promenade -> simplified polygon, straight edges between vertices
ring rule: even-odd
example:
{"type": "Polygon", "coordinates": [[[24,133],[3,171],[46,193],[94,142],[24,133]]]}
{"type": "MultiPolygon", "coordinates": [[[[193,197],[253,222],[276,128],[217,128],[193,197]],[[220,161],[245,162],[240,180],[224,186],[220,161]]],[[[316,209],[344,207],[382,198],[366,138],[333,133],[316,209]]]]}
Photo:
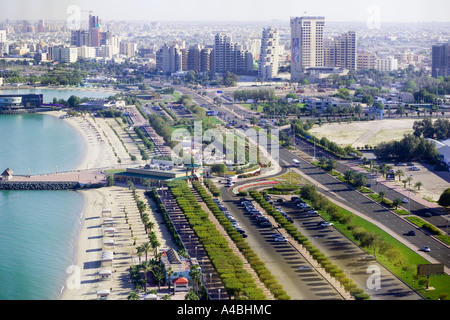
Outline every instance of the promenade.
{"type": "Polygon", "coordinates": [[[0,180],[1,183],[10,182],[10,183],[17,182],[78,182],[81,184],[94,184],[99,183],[106,182],[106,174],[100,169],[94,169],[90,170],[78,170],[63,172],[57,172],[48,174],[36,175],[15,175],[9,180],[0,180]]]}

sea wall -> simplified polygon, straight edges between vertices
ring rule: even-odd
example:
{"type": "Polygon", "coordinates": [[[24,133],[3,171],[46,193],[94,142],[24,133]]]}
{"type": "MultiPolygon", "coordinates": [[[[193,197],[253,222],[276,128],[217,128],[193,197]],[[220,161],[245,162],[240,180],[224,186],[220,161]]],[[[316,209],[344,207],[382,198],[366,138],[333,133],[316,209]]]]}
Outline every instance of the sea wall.
{"type": "Polygon", "coordinates": [[[0,180],[0,190],[72,190],[81,188],[80,183],[71,181],[67,182],[34,182],[26,181],[28,182],[20,181],[4,181],[0,180]]]}

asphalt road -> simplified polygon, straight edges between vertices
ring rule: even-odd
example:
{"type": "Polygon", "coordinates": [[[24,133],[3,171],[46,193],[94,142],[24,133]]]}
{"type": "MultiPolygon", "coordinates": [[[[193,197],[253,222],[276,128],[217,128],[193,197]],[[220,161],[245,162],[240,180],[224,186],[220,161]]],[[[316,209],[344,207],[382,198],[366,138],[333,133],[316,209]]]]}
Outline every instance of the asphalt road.
{"type": "MultiPolygon", "coordinates": [[[[327,174],[321,169],[296,156],[284,148],[279,148],[279,157],[281,165],[291,165],[293,158],[298,159],[301,163],[300,167],[293,170],[299,170],[325,187],[330,191],[318,189],[324,194],[331,199],[342,203],[355,210],[360,212],[388,228],[395,235],[401,237],[408,242],[410,247],[426,257],[429,256],[437,262],[442,263],[447,267],[450,267],[450,249],[445,245],[424,233],[420,230],[416,230],[416,237],[405,236],[408,231],[415,228],[410,223],[395,215],[388,210],[358,192],[353,188],[327,174]],[[425,253],[420,250],[425,246],[429,246],[432,251],[425,253]]],[[[175,89],[181,93],[191,95],[196,102],[201,105],[206,104],[208,108],[217,112],[221,111],[224,114],[222,119],[231,119],[236,121],[236,127],[242,125],[249,124],[240,118],[235,118],[235,115],[228,109],[234,109],[233,104],[226,103],[219,107],[213,104],[202,96],[186,88],[178,87],[175,89]]],[[[310,145],[298,139],[296,147],[300,150],[312,155],[314,154],[313,149],[310,145]]],[[[411,212],[416,213],[421,213],[424,209],[422,205],[411,201],[411,212]]],[[[316,148],[316,157],[323,156],[330,156],[316,148]]],[[[394,190],[386,190],[388,197],[397,197],[394,190]]],[[[254,114],[251,112],[238,112],[247,118],[254,114]]],[[[339,170],[345,170],[340,162],[339,170]]],[[[440,220],[436,225],[443,224],[440,220]]],[[[444,218],[436,216],[436,218],[444,218]]]]}

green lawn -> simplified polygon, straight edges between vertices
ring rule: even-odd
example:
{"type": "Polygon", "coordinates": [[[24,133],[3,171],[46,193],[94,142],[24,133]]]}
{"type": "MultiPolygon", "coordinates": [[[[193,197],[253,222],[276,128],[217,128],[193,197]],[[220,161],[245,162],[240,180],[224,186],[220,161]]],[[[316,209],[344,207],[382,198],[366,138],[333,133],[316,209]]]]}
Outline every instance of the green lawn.
{"type": "MultiPolygon", "coordinates": [[[[432,300],[438,300],[440,294],[450,293],[450,277],[446,274],[442,275],[432,276],[430,278],[429,286],[434,288],[434,290],[425,290],[424,286],[419,285],[418,280],[414,278],[418,264],[429,264],[429,262],[417,253],[388,234],[376,226],[358,216],[354,215],[354,217],[351,224],[363,227],[368,231],[381,236],[385,242],[393,245],[399,252],[403,258],[401,266],[395,265],[386,257],[376,252],[378,261],[403,281],[418,292],[427,299],[432,300]]],[[[349,238],[355,242],[358,243],[353,237],[351,233],[347,228],[347,225],[342,225],[337,222],[333,225],[349,238]]],[[[366,250],[370,254],[374,254],[373,249],[366,250]]],[[[342,211],[347,214],[352,214],[348,211],[341,208],[342,211]]],[[[325,213],[322,215],[327,218],[325,213]]]]}

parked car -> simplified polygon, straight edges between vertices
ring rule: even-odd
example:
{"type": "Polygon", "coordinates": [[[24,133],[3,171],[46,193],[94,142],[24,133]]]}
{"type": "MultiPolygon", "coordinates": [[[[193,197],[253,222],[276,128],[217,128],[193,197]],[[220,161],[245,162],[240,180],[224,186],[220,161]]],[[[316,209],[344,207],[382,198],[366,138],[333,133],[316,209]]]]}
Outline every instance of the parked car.
{"type": "Polygon", "coordinates": [[[362,259],[361,257],[361,260],[366,261],[371,261],[376,260],[376,257],[372,255],[366,255],[368,256],[364,256],[362,259]]]}
{"type": "Polygon", "coordinates": [[[297,269],[301,271],[313,270],[313,267],[308,265],[303,265],[305,266],[301,266],[297,269]]]}
{"type": "Polygon", "coordinates": [[[278,198],[276,201],[280,203],[282,203],[284,200],[282,198],[278,198]]]}
{"type": "Polygon", "coordinates": [[[280,242],[287,242],[288,240],[284,237],[277,237],[273,239],[275,240],[273,241],[280,242]]]}
{"type": "Polygon", "coordinates": [[[403,198],[402,201],[402,203],[407,203],[410,201],[406,198],[403,198]]]}
{"type": "Polygon", "coordinates": [[[423,215],[426,217],[431,217],[432,216],[431,212],[427,212],[423,215]]]}

